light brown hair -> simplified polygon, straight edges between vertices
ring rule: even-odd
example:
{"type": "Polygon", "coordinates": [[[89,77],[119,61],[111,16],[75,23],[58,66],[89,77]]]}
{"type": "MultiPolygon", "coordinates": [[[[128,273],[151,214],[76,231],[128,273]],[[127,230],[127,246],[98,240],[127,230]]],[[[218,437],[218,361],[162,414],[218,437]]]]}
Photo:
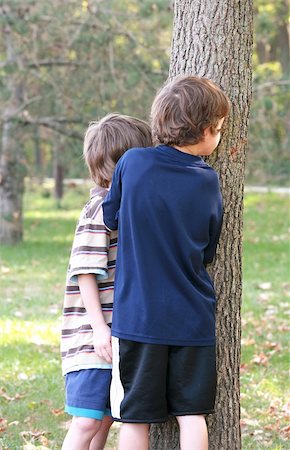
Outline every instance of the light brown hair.
{"type": "Polygon", "coordinates": [[[230,101],[224,92],[214,83],[208,79],[187,75],[179,76],[164,85],[157,94],[153,102],[151,110],[151,124],[153,140],[155,144],[162,144],[183,146],[191,144],[196,144],[203,140],[204,128],[211,127],[214,132],[219,120],[225,117],[229,114],[230,106],[230,101]]]}
{"type": "Polygon", "coordinates": [[[83,155],[90,172],[92,178],[96,184],[102,187],[108,188],[111,181],[115,166],[118,161],[127,149],[134,147],[148,147],[152,145],[151,131],[149,125],[144,121],[130,116],[113,113],[107,115],[99,121],[91,122],[85,134],[83,151],[83,155]]]}

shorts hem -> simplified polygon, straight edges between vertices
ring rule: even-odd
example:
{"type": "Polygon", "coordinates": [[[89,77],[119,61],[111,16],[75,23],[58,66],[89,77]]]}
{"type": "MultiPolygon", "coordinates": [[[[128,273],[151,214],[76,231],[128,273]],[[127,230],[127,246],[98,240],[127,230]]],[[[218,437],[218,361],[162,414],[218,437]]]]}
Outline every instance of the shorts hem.
{"type": "Polygon", "coordinates": [[[165,417],[167,418],[155,419],[148,419],[144,420],[140,419],[132,419],[114,418],[113,416],[113,420],[117,422],[124,423],[137,423],[135,424],[142,423],[147,424],[162,423],[166,422],[168,420],[169,416],[165,417]]]}
{"type": "Polygon", "coordinates": [[[77,417],[82,417],[91,418],[97,420],[103,420],[104,416],[111,416],[111,414],[110,410],[106,409],[107,410],[99,410],[87,408],[74,407],[66,405],[65,408],[65,412],[69,414],[70,415],[77,417]]]}
{"type": "Polygon", "coordinates": [[[215,412],[214,408],[209,410],[196,411],[186,412],[170,412],[170,415],[173,416],[177,417],[181,416],[196,415],[205,415],[214,414],[215,412]]]}

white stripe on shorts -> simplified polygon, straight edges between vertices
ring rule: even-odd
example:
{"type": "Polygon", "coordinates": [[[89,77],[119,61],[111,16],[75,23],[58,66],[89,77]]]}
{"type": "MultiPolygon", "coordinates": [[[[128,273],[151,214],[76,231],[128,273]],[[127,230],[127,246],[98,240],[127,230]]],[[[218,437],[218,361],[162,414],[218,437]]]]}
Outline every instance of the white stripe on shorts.
{"type": "Polygon", "coordinates": [[[113,418],[120,419],[121,417],[120,409],[121,403],[124,397],[124,389],[121,380],[120,376],[119,363],[120,358],[119,353],[119,338],[112,336],[112,350],[113,354],[112,371],[112,379],[110,391],[111,412],[113,418]]]}

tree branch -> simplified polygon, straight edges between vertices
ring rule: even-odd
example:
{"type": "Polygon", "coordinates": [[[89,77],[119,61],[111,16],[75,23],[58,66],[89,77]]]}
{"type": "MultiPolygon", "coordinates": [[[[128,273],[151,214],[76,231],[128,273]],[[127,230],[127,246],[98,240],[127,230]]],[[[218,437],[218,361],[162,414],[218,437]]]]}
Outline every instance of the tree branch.
{"type": "Polygon", "coordinates": [[[30,116],[26,111],[22,116],[15,119],[18,123],[25,125],[36,125],[45,127],[54,130],[63,135],[70,137],[75,138],[82,141],[83,139],[83,134],[76,131],[68,129],[62,125],[75,124],[81,124],[85,125],[84,121],[80,118],[52,117],[48,117],[34,118],[30,116]]]}
{"type": "Polygon", "coordinates": [[[262,90],[265,89],[277,86],[281,86],[288,85],[290,84],[290,80],[278,80],[274,81],[271,81],[261,84],[254,85],[253,92],[257,92],[262,90]]]}

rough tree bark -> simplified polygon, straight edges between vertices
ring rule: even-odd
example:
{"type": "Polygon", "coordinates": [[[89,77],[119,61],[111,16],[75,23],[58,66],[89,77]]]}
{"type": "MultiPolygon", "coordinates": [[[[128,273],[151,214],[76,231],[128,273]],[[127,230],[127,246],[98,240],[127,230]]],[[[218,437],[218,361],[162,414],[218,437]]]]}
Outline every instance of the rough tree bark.
{"type": "MultiPolygon", "coordinates": [[[[212,79],[226,91],[232,102],[232,110],[221,143],[208,162],[219,172],[224,202],[224,224],[216,259],[210,271],[215,284],[218,299],[217,306],[217,361],[218,383],[216,406],[216,414],[208,419],[210,443],[210,450],[237,450],[241,449],[239,391],[240,344],[241,327],[240,322],[240,309],[242,289],[242,241],[244,170],[248,120],[251,95],[252,75],[251,71],[253,6],[251,0],[176,0],[174,11],[174,23],[170,71],[169,76],[188,73],[212,79]]],[[[150,448],[156,450],[174,450],[179,448],[178,439],[178,430],[175,420],[171,421],[164,425],[151,427],[150,440],[150,448]]]]}

